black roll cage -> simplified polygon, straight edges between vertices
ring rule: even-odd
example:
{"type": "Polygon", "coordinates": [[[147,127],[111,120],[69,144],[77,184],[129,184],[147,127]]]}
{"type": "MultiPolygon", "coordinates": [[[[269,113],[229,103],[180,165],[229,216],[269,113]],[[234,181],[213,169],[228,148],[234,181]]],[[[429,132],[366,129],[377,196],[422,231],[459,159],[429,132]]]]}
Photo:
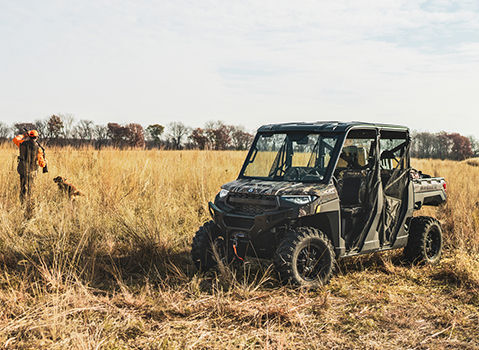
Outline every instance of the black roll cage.
{"type": "MultiPolygon", "coordinates": [[[[274,163],[281,162],[281,166],[285,164],[291,165],[292,157],[291,146],[292,140],[288,135],[293,134],[317,134],[327,136],[333,136],[338,138],[334,148],[323,142],[324,145],[332,150],[332,157],[325,172],[324,179],[320,181],[304,181],[304,182],[327,183],[330,181],[338,159],[347,133],[343,132],[330,132],[301,130],[277,130],[279,131],[258,132],[255,137],[238,176],[238,179],[257,179],[269,181],[276,181],[266,177],[253,177],[244,175],[244,171],[249,163],[249,160],[253,161],[256,157],[257,153],[256,145],[259,139],[263,135],[282,134],[286,134],[287,136],[285,142],[278,152],[277,156],[275,159],[274,163]],[[282,159],[278,159],[279,155],[282,159]],[[284,151],[283,148],[287,148],[284,151]]],[[[279,169],[280,167],[276,165],[275,169],[279,169]]]]}
{"type": "MultiPolygon", "coordinates": [[[[289,130],[258,131],[254,139],[239,173],[237,179],[257,179],[269,181],[275,181],[265,177],[253,177],[243,175],[248,164],[248,160],[254,161],[257,153],[256,145],[261,135],[266,134],[270,135],[275,134],[285,134],[304,133],[326,135],[333,135],[338,137],[332,153],[332,158],[328,165],[324,178],[324,179],[318,183],[329,183],[332,177],[338,161],[345,142],[351,132],[362,130],[369,130],[375,132],[378,150],[375,161],[380,162],[381,158],[379,144],[381,137],[381,132],[388,133],[404,133],[406,141],[405,146],[409,147],[411,138],[410,137],[409,129],[405,128],[399,128],[387,126],[363,125],[355,125],[346,130],[337,132],[331,131],[324,131],[310,130],[306,129],[302,130],[295,129],[289,130]]],[[[410,158],[405,154],[405,164],[407,168],[410,167],[410,158]]],[[[405,144],[401,144],[395,148],[402,148],[405,144]]],[[[286,158],[284,161],[288,161],[286,158]]]]}

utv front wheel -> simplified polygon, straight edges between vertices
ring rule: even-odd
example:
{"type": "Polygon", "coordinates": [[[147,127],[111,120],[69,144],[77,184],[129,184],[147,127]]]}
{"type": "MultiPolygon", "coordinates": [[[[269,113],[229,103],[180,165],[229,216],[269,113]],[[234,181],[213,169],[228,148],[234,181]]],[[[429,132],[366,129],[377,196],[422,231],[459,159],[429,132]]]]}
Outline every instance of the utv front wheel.
{"type": "Polygon", "coordinates": [[[226,246],[223,235],[222,237],[217,226],[213,221],[208,221],[198,229],[193,239],[191,251],[191,257],[197,269],[204,272],[218,265],[218,259],[223,259],[226,255],[226,246]]]}
{"type": "Polygon", "coordinates": [[[442,252],[443,243],[441,226],[438,220],[431,217],[423,216],[415,217],[411,219],[408,242],[404,250],[405,258],[412,263],[419,263],[434,264],[439,262],[442,252]]]}
{"type": "Polygon", "coordinates": [[[323,233],[315,228],[307,227],[300,227],[288,232],[280,244],[277,250],[274,262],[281,279],[285,283],[290,283],[314,288],[328,283],[334,271],[335,263],[335,256],[333,247],[328,237],[323,233]]]}

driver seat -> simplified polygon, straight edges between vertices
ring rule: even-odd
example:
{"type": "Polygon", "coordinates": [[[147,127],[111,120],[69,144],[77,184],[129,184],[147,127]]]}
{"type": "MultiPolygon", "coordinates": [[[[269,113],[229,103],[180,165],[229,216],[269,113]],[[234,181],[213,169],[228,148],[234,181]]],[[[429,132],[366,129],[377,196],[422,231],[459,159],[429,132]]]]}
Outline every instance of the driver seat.
{"type": "Polygon", "coordinates": [[[338,192],[342,207],[361,207],[364,202],[366,194],[367,172],[366,170],[353,170],[345,169],[339,174],[338,183],[338,192]]]}
{"type": "Polygon", "coordinates": [[[358,170],[346,169],[341,172],[338,181],[338,192],[340,201],[342,220],[342,235],[348,247],[353,242],[358,229],[363,221],[366,207],[367,195],[367,170],[358,170]]]}

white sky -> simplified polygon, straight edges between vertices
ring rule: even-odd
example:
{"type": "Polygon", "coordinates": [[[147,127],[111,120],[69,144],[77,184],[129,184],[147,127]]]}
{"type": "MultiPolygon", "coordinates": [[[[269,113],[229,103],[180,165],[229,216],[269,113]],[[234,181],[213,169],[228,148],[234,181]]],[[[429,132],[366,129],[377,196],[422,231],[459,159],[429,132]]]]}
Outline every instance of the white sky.
{"type": "Polygon", "coordinates": [[[116,122],[163,123],[179,120],[191,126],[202,126],[206,121],[219,119],[253,129],[264,123],[292,121],[332,120],[358,120],[405,124],[414,129],[435,131],[446,130],[479,136],[479,1],[408,1],[388,0],[366,1],[287,1],[279,0],[257,1],[194,0],[132,1],[22,1],[0,0],[0,121],[31,121],[56,113],[71,113],[78,119],[91,119],[98,123],[116,122]]]}

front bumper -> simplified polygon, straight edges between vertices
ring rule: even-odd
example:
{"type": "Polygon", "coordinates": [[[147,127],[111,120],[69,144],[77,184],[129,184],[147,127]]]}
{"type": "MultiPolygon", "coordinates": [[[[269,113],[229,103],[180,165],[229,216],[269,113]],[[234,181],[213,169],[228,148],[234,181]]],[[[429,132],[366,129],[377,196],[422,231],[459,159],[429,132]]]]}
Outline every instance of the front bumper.
{"type": "Polygon", "coordinates": [[[279,224],[283,221],[296,218],[299,216],[299,208],[290,208],[268,211],[262,214],[254,216],[250,216],[235,214],[219,208],[213,203],[209,201],[209,211],[215,222],[219,227],[227,232],[242,232],[247,233],[248,237],[253,240],[261,233],[269,230],[279,224]]]}

